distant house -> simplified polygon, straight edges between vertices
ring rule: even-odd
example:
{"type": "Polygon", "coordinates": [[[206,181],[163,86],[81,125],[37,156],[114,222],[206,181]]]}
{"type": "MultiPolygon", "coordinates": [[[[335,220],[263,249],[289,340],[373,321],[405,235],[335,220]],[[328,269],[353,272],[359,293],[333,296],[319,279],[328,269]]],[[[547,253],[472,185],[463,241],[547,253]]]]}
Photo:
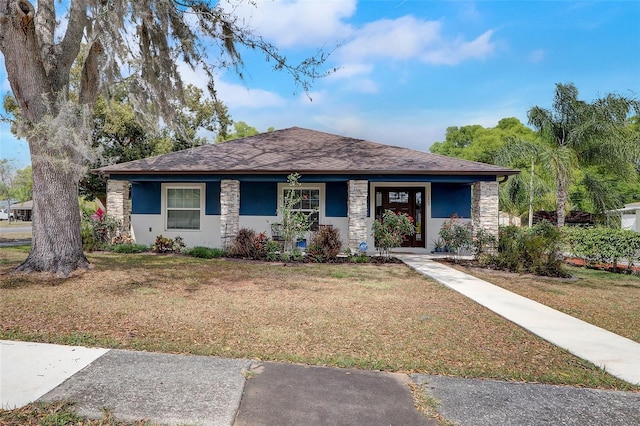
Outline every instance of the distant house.
{"type": "Polygon", "coordinates": [[[356,251],[363,241],[373,250],[372,223],[386,209],[407,213],[415,218],[417,233],[404,245],[431,249],[443,222],[453,214],[473,221],[474,225],[498,234],[498,183],[519,171],[502,167],[449,157],[296,127],[292,127],[218,144],[212,144],[150,158],[104,167],[93,171],[108,178],[107,212],[121,217],[128,228],[129,215],[132,235],[138,243],[151,244],[157,235],[172,237],[180,235],[188,246],[225,247],[242,227],[270,233],[270,224],[279,222],[278,207],[287,188],[287,176],[294,171],[301,174],[300,194],[304,199],[300,206],[301,211],[313,212],[313,226],[332,225],[340,230],[344,245],[356,251]]]}
{"type": "Polygon", "coordinates": [[[32,200],[16,203],[11,205],[11,210],[16,220],[28,221],[32,221],[33,201],[32,200]]]}
{"type": "Polygon", "coordinates": [[[609,214],[620,214],[621,218],[621,228],[624,229],[631,230],[636,232],[640,232],[640,202],[634,202],[636,203],[625,204],[624,208],[613,210],[606,212],[609,214]]]}

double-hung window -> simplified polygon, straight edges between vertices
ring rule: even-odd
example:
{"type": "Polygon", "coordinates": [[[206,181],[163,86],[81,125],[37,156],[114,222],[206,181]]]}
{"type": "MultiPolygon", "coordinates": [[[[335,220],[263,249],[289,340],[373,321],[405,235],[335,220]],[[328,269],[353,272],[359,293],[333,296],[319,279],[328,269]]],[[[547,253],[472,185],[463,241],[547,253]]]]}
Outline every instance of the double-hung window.
{"type": "Polygon", "coordinates": [[[285,189],[284,195],[287,196],[292,191],[295,198],[299,200],[292,210],[304,213],[308,216],[311,226],[310,230],[317,231],[319,227],[320,196],[320,188],[297,188],[295,189],[285,189]]]}
{"type": "Polygon", "coordinates": [[[202,185],[176,186],[166,186],[166,230],[199,230],[201,225],[202,201],[203,189],[202,185]]]}

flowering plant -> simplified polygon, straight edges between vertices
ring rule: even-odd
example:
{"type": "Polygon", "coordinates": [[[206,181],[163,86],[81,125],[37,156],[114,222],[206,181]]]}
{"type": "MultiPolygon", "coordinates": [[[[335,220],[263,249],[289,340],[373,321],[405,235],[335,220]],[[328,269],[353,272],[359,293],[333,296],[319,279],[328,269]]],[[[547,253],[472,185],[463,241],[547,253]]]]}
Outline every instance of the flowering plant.
{"type": "Polygon", "coordinates": [[[473,229],[471,223],[462,223],[457,215],[453,214],[450,219],[444,222],[439,232],[439,236],[442,240],[449,251],[455,255],[459,255],[461,251],[472,249],[473,243],[473,229]]]}
{"type": "Polygon", "coordinates": [[[393,210],[386,209],[381,218],[373,222],[373,234],[375,241],[375,246],[381,254],[388,258],[390,255],[390,250],[396,247],[400,247],[407,236],[411,236],[415,234],[414,218],[404,213],[395,213],[393,210]]]}

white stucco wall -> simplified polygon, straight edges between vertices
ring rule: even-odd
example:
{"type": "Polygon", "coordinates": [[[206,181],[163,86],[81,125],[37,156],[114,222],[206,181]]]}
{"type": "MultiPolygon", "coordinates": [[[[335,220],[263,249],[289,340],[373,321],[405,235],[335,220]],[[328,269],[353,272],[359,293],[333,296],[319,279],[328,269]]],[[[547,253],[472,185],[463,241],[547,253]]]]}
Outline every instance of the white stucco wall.
{"type": "Polygon", "coordinates": [[[201,230],[182,230],[178,231],[170,230],[166,230],[162,215],[138,214],[132,214],[131,217],[132,236],[137,243],[142,244],[149,245],[153,244],[157,236],[161,235],[169,238],[182,237],[187,247],[201,246],[210,247],[220,247],[220,216],[204,216],[201,220],[201,230]]]}
{"type": "Polygon", "coordinates": [[[624,229],[631,230],[636,232],[640,232],[640,210],[630,214],[622,214],[621,219],[621,228],[624,229]]]}

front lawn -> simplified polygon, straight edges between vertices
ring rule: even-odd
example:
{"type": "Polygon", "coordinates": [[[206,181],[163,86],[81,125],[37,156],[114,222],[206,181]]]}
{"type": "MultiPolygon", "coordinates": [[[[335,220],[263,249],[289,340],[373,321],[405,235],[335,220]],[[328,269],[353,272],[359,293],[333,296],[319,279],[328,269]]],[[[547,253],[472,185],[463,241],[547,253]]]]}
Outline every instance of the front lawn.
{"type": "Polygon", "coordinates": [[[263,359],[347,367],[566,384],[606,388],[639,389],[608,375],[587,362],[583,361],[512,324],[459,294],[425,278],[401,264],[292,264],[202,259],[170,255],[98,253],[87,255],[94,266],[92,271],[74,274],[67,280],[46,275],[26,275],[9,273],[28,254],[24,248],[0,248],[0,338],[166,352],[263,359]]]}

